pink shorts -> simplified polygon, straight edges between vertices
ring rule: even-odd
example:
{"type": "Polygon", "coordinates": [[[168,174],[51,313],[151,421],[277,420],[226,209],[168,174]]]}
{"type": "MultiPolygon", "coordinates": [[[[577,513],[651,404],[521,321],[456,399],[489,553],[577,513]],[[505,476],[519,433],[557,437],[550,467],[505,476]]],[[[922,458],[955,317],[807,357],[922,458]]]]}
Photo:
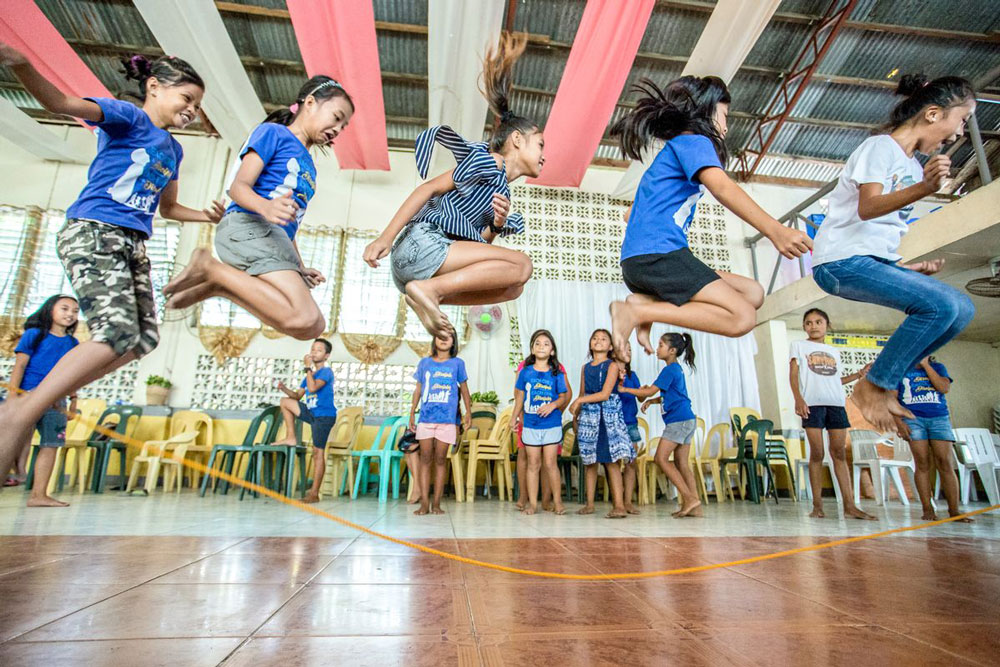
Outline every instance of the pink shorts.
{"type": "Polygon", "coordinates": [[[422,424],[417,424],[415,435],[417,440],[435,439],[441,442],[451,445],[455,444],[457,440],[457,428],[455,424],[422,424]]]}

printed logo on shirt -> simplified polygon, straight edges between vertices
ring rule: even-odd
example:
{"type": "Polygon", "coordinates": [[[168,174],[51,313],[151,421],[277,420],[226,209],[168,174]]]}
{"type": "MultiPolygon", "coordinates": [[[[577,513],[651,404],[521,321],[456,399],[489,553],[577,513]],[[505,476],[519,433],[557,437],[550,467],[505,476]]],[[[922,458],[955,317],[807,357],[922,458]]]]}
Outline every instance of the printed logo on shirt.
{"type": "Polygon", "coordinates": [[[816,374],[823,376],[833,376],[837,374],[837,362],[835,356],[823,351],[811,352],[807,357],[807,364],[809,369],[816,374]]]}
{"type": "Polygon", "coordinates": [[[907,405],[930,404],[941,404],[941,395],[933,387],[928,377],[924,376],[918,376],[912,379],[908,377],[903,377],[903,387],[902,402],[907,405]]]}
{"type": "Polygon", "coordinates": [[[113,200],[127,207],[147,213],[153,213],[152,208],[158,199],[159,194],[168,183],[176,170],[176,161],[174,157],[154,147],[146,147],[133,150],[131,154],[131,163],[122,175],[107,191],[113,200]]]}
{"type": "MultiPolygon", "coordinates": [[[[904,175],[901,179],[896,173],[891,177],[890,192],[894,192],[911,186],[915,184],[914,179],[909,175],[904,175]]],[[[904,222],[908,220],[914,208],[914,203],[897,210],[900,220],[904,222]]]]}
{"type": "Polygon", "coordinates": [[[692,222],[696,211],[697,204],[705,190],[705,186],[700,184],[698,192],[692,194],[682,203],[674,214],[673,219],[676,225],[686,233],[692,222]]]}
{"type": "Polygon", "coordinates": [[[315,409],[318,405],[318,395],[314,394],[311,394],[307,392],[304,403],[309,410],[315,409]]]}
{"type": "Polygon", "coordinates": [[[530,414],[537,414],[538,408],[555,400],[553,396],[553,385],[540,381],[533,383],[527,383],[525,390],[525,413],[530,414]]]}
{"type": "Polygon", "coordinates": [[[280,197],[287,193],[291,192],[299,207],[296,213],[296,220],[300,221],[304,215],[306,206],[314,194],[315,190],[315,182],[311,173],[302,167],[297,159],[293,157],[286,162],[286,174],[281,184],[275,187],[269,195],[272,199],[280,197]]]}

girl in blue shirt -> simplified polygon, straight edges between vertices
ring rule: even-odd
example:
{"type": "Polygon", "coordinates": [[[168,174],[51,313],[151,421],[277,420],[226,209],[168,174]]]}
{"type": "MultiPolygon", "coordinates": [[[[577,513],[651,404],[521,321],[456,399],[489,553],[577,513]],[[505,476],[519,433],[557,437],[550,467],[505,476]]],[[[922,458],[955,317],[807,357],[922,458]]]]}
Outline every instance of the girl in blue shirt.
{"type": "MultiPolygon", "coordinates": [[[[638,417],[638,403],[635,396],[622,391],[622,388],[638,389],[642,386],[636,373],[632,371],[630,362],[626,360],[631,358],[631,345],[627,340],[625,346],[617,356],[619,367],[619,385],[618,389],[621,399],[623,416],[630,440],[635,451],[639,452],[642,442],[642,436],[639,428],[638,417]]],[[[636,485],[636,464],[634,459],[626,465],[623,476],[624,493],[623,497],[626,513],[638,515],[642,513],[633,505],[632,500],[636,485]]]]}
{"type": "Polygon", "coordinates": [[[240,164],[227,193],[233,199],[217,229],[215,243],[221,262],[214,259],[208,249],[196,249],[187,268],[164,289],[170,296],[167,307],[184,308],[211,297],[221,296],[235,302],[278,331],[303,341],[318,337],[326,328],[325,318],[309,292],[326,278],[316,269],[304,267],[294,236],[316,187],[316,169],[309,151],[314,146],[329,146],[346,127],[354,111],[353,101],[340,84],[324,74],[310,78],[301,88],[292,106],[272,112],[251,134],[240,152],[240,164]]]}
{"type": "Polygon", "coordinates": [[[420,506],[414,513],[422,516],[428,513],[443,514],[440,504],[447,475],[447,457],[449,448],[458,443],[458,427],[459,399],[464,405],[462,424],[466,430],[471,426],[471,397],[467,384],[468,378],[464,361],[458,357],[458,342],[450,331],[434,337],[431,356],[421,359],[414,374],[416,382],[411,407],[409,429],[414,431],[420,447],[420,463],[415,475],[420,487],[420,506]],[[435,486],[433,504],[430,503],[430,471],[433,463],[435,470],[435,486]],[[415,416],[419,408],[419,419],[415,416]]]}
{"type": "Polygon", "coordinates": [[[756,323],[756,310],[763,303],[764,291],[756,281],[726,272],[714,271],[694,256],[688,247],[687,233],[699,200],[706,189],[721,203],[770,239],[784,257],[799,257],[813,246],[807,234],[784,226],[765,212],[725,173],[728,157],[724,141],[730,96],[724,82],[716,77],[684,76],[662,90],[644,78],[636,89],[644,94],[633,111],[615,123],[610,132],[619,138],[624,155],[641,161],[643,149],[656,139],[666,142],[643,175],[629,216],[621,254],[622,273],[626,284],[633,293],[626,301],[611,304],[613,343],[620,350],[634,329],[647,355],[654,353],[649,338],[651,323],[658,322],[734,337],[748,333],[756,323]]]}
{"type": "Polygon", "coordinates": [[[684,373],[678,360],[682,359],[691,369],[695,370],[695,355],[690,334],[669,332],[660,337],[656,356],[667,364],[652,385],[635,389],[620,387],[619,391],[647,400],[659,391],[661,397],[644,402],[642,409],[653,403],[661,403],[664,430],[654,456],[655,462],[678,490],[681,496],[681,508],[672,515],[676,518],[691,516],[702,516],[701,503],[696,492],[695,478],[688,462],[690,447],[696,427],[696,419],[686,387],[684,373]]]}
{"type": "MultiPolygon", "coordinates": [[[[79,344],[74,335],[78,323],[79,307],[77,300],[68,295],[58,295],[48,298],[40,308],[26,319],[23,333],[15,349],[15,363],[11,373],[10,385],[23,391],[33,391],[52,370],[61,358],[79,344]]],[[[33,486],[27,503],[28,507],[65,507],[69,504],[50,497],[47,492],[57,450],[64,444],[67,421],[65,401],[60,399],[48,408],[35,425],[40,437],[38,452],[35,461],[33,486]]],[[[69,413],[76,414],[76,393],[70,396],[69,413]]],[[[22,455],[25,462],[30,451],[30,441],[25,447],[22,455]]]]}
{"type": "Polygon", "coordinates": [[[495,304],[516,298],[532,274],[532,263],[525,253],[491,245],[497,237],[523,232],[523,220],[519,213],[511,213],[509,184],[522,176],[537,177],[544,163],[542,131],[536,122],[514,114],[508,106],[512,87],[512,67],[526,46],[526,37],[503,34],[498,50],[488,52],[484,65],[483,82],[490,109],[495,114],[494,131],[489,143],[469,143],[447,126],[431,128],[417,138],[416,157],[421,177],[426,177],[434,141],[453,152],[457,167],[424,183],[408,197],[381,235],[366,248],[363,259],[372,267],[391,252],[392,279],[432,336],[454,328],[440,309],[440,304],[465,305],[495,304]]]}
{"type": "Polygon", "coordinates": [[[80,98],[65,94],[45,78],[17,51],[0,43],[0,59],[47,111],[79,118],[97,129],[97,153],[88,172],[87,184],[67,213],[66,225],[57,234],[57,250],[91,332],[91,339],[72,349],[30,394],[7,401],[0,409],[0,469],[7,470],[37,420],[53,403],[154,349],[159,339],[149,259],[145,250],[155,212],[168,219],[192,222],[218,222],[223,211],[220,202],[201,212],[177,203],[178,171],[183,155],[180,145],[169,133],[168,128],[183,128],[197,119],[205,86],[199,75],[183,60],[166,55],[151,62],[139,55],[125,61],[126,78],[138,82],[137,96],[140,105],[108,98],[80,98]]]}

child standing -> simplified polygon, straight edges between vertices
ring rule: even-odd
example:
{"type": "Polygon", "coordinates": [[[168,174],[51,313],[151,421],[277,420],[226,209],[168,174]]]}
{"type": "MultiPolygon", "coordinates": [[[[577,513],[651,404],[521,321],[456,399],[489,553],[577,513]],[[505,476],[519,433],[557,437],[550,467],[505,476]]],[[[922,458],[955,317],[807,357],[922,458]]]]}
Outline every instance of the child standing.
{"type": "Polygon", "coordinates": [[[326,364],[333,345],[326,339],[318,338],[313,343],[309,354],[303,358],[305,377],[297,390],[290,389],[281,381],[276,387],[287,395],[279,403],[285,426],[286,438],[275,445],[296,445],[295,426],[296,418],[311,425],[313,445],[313,484],[303,502],[310,503],[319,502],[318,494],[325,472],[325,448],[328,437],[336,422],[337,412],[335,405],[333,371],[326,364]]]}
{"type": "Polygon", "coordinates": [[[512,421],[515,425],[523,424],[521,437],[527,457],[527,473],[521,483],[527,486],[529,504],[524,510],[525,514],[532,515],[538,510],[538,486],[540,469],[544,467],[544,472],[553,495],[555,513],[560,516],[566,512],[562,502],[561,486],[557,462],[558,450],[562,441],[562,409],[569,401],[570,395],[564,372],[560,370],[555,342],[550,333],[544,329],[534,332],[531,341],[531,352],[525,360],[515,383],[515,400],[512,421]]]}
{"type": "Polygon", "coordinates": [[[681,508],[672,514],[676,518],[691,516],[702,516],[701,504],[696,491],[695,478],[689,464],[690,447],[696,428],[696,418],[692,409],[683,371],[678,361],[682,359],[691,369],[695,370],[695,355],[690,334],[670,332],[660,337],[656,356],[667,364],[652,385],[637,389],[623,388],[622,392],[646,399],[660,391],[660,397],[646,402],[642,407],[644,411],[648,404],[661,403],[662,416],[664,428],[655,453],[655,462],[677,489],[681,497],[681,508]]]}
{"type": "Polygon", "coordinates": [[[759,207],[725,172],[728,157],[725,143],[730,94],[720,78],[685,76],[671,83],[664,92],[645,78],[637,89],[646,95],[639,100],[634,110],[614,124],[611,133],[619,137],[624,155],[640,160],[642,150],[656,138],[666,142],[642,177],[629,217],[621,253],[621,265],[625,283],[633,294],[625,301],[611,304],[613,340],[616,349],[622,349],[632,330],[637,329],[637,339],[648,355],[654,353],[649,338],[651,323],[658,322],[734,337],[748,333],[756,323],[756,309],[763,305],[764,291],[755,280],[711,269],[693,255],[688,247],[687,230],[693,220],[697,203],[706,189],[721,203],[767,237],[784,257],[799,257],[813,246],[806,233],[783,226],[759,207]]]}
{"type": "MultiPolygon", "coordinates": [[[[12,396],[17,388],[27,392],[35,389],[63,356],[79,344],[74,335],[78,323],[79,305],[72,296],[57,295],[47,299],[40,308],[26,319],[23,333],[15,349],[15,362],[11,375],[12,396]]],[[[34,481],[27,503],[28,507],[65,507],[69,504],[50,497],[47,492],[57,449],[65,444],[67,421],[65,401],[60,399],[47,409],[35,426],[40,438],[39,447],[34,466],[34,481]]],[[[74,393],[70,398],[69,413],[76,414],[76,397],[74,393]]],[[[30,442],[26,449],[30,453],[30,442]]]]}
{"type": "Polygon", "coordinates": [[[305,82],[291,107],[274,111],[252,133],[240,151],[241,162],[227,194],[233,199],[217,229],[215,243],[221,262],[214,259],[208,249],[196,250],[185,270],[166,287],[169,308],[183,308],[213,296],[222,296],[247,309],[270,327],[304,341],[324,332],[325,320],[309,290],[326,280],[317,269],[305,268],[294,237],[316,188],[316,169],[309,151],[313,146],[329,146],[348,123],[354,111],[353,101],[341,85],[330,77],[318,75],[305,82]]]}
{"type": "MultiPolygon", "coordinates": [[[[626,360],[631,358],[631,344],[626,340],[625,345],[618,358],[619,369],[619,385],[618,389],[622,405],[622,412],[628,434],[634,450],[638,452],[642,444],[642,436],[639,428],[638,417],[638,406],[636,397],[632,394],[622,391],[623,388],[636,389],[642,386],[636,373],[631,370],[630,362],[626,360]]],[[[625,466],[624,477],[624,505],[627,513],[637,515],[641,513],[632,503],[632,498],[635,491],[636,481],[636,463],[634,458],[625,466]]]]}
{"type": "Polygon", "coordinates": [[[802,418],[810,448],[809,477],[813,499],[813,509],[809,516],[815,518],[824,518],[822,491],[824,448],[823,429],[829,434],[830,455],[834,463],[835,481],[840,487],[845,517],[872,520],[876,518],[857,507],[853,501],[852,481],[846,459],[846,433],[850,426],[845,406],[843,385],[864,377],[868,367],[850,375],[840,376],[840,351],[824,342],[830,323],[827,313],[814,307],[806,312],[803,319],[803,327],[808,336],[807,340],[793,342],[790,347],[790,383],[795,402],[795,413],[802,418]]]}
{"type": "MultiPolygon", "coordinates": [[[[944,395],[948,393],[953,382],[945,366],[931,357],[925,357],[914,366],[907,370],[898,388],[899,401],[915,416],[903,420],[916,467],[915,479],[917,490],[923,509],[922,520],[933,520],[937,519],[932,500],[929,472],[932,459],[941,481],[941,486],[948,504],[949,516],[960,515],[958,480],[951,463],[955,436],[951,426],[948,406],[944,395]]],[[[973,519],[966,517],[959,522],[972,523],[973,519]]]]}
{"type": "Polygon", "coordinates": [[[542,131],[536,123],[512,112],[508,106],[512,88],[512,67],[526,47],[526,37],[503,34],[498,50],[487,53],[483,75],[485,94],[496,118],[490,143],[468,142],[447,126],[432,127],[417,138],[416,159],[421,177],[426,177],[435,141],[455,154],[457,167],[422,184],[408,197],[381,235],[365,249],[364,260],[373,267],[391,251],[392,279],[432,336],[454,328],[440,309],[440,304],[467,305],[495,304],[517,298],[532,273],[532,263],[525,253],[492,245],[495,238],[523,232],[524,223],[520,213],[510,213],[510,183],[523,176],[537,177],[544,163],[542,131]]]}
{"type": "Polygon", "coordinates": [[[584,365],[581,371],[581,394],[569,408],[577,423],[576,435],[579,451],[586,475],[586,505],[577,512],[581,514],[593,514],[597,477],[597,464],[604,464],[606,475],[611,491],[613,507],[605,518],[623,518],[627,516],[624,505],[620,461],[631,462],[635,455],[622,414],[621,400],[616,388],[619,380],[619,368],[613,357],[611,333],[603,329],[598,329],[592,334],[589,344],[589,356],[592,361],[584,365]]]}
{"type": "Polygon", "coordinates": [[[816,237],[813,275],[817,284],[828,293],[855,301],[872,303],[906,312],[907,316],[880,353],[867,376],[858,382],[851,397],[866,419],[882,432],[895,429],[894,418],[913,418],[912,413],[900,406],[895,392],[906,371],[957,336],[971,320],[975,311],[971,299],[960,291],[930,277],[943,267],[943,258],[902,266],[898,249],[913,203],[936,192],[949,171],[950,159],[945,153],[932,156],[922,168],[914,153],[930,155],[963,134],[966,121],[975,111],[974,91],[967,80],[956,77],[943,77],[929,82],[923,77],[903,76],[896,92],[906,97],[892,110],[888,133],[866,139],[848,159],[829,200],[829,212],[816,237]]]}
{"type": "Polygon", "coordinates": [[[151,62],[139,55],[125,61],[126,78],[137,81],[141,107],[115,99],[74,97],[65,94],[42,76],[18,51],[0,43],[0,59],[46,110],[78,118],[97,128],[97,154],[88,171],[88,181],[77,200],[67,209],[66,223],[57,235],[57,249],[91,333],[91,339],[70,350],[31,393],[10,399],[0,407],[0,469],[6,471],[31,429],[55,402],[156,348],[159,338],[150,269],[144,243],[152,233],[154,211],[173,221],[218,222],[223,211],[220,202],[201,212],[178,204],[178,170],[184,152],[166,128],[183,128],[197,119],[204,90],[203,81],[187,62],[167,55],[151,62]]]}
{"type": "Polygon", "coordinates": [[[428,513],[443,514],[440,504],[447,473],[447,457],[449,448],[457,443],[458,435],[456,419],[459,409],[459,395],[465,408],[462,423],[467,430],[471,424],[471,398],[467,385],[467,375],[464,361],[458,357],[458,342],[449,330],[434,338],[431,356],[420,360],[414,375],[416,382],[411,408],[409,428],[414,431],[420,444],[420,462],[418,468],[420,491],[420,506],[414,513],[422,516],[428,513]],[[430,501],[430,474],[432,463],[435,469],[435,483],[433,505],[430,501]],[[419,424],[415,415],[419,407],[419,424]]]}

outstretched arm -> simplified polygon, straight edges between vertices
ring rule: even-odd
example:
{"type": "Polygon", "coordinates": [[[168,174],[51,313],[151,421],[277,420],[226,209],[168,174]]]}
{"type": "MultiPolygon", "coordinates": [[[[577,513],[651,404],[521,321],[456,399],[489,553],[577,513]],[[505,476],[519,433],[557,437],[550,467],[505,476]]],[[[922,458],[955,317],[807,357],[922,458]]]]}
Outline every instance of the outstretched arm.
{"type": "Polygon", "coordinates": [[[95,123],[101,122],[104,117],[100,106],[94,102],[63,93],[32,66],[25,56],[12,47],[0,44],[0,64],[8,66],[27,91],[32,94],[45,109],[51,112],[70,116],[95,123]]]}
{"type": "Polygon", "coordinates": [[[367,246],[363,254],[364,261],[374,268],[378,266],[378,261],[388,255],[392,244],[398,234],[419,212],[428,201],[455,188],[453,169],[420,185],[409,195],[380,236],[367,246]]]}

